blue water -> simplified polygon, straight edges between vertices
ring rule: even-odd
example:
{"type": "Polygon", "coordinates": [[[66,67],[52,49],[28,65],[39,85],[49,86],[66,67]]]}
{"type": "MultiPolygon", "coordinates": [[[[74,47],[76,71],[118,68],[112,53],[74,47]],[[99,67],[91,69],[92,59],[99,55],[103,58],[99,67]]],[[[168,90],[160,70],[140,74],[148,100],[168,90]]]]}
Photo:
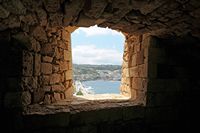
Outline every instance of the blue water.
{"type": "Polygon", "coordinates": [[[81,83],[84,83],[82,84],[86,86],[90,86],[93,88],[92,92],[93,90],[95,94],[103,94],[107,93],[118,94],[120,93],[119,87],[120,89],[120,81],[106,81],[100,80],[97,80],[93,81],[85,81],[81,83]]]}

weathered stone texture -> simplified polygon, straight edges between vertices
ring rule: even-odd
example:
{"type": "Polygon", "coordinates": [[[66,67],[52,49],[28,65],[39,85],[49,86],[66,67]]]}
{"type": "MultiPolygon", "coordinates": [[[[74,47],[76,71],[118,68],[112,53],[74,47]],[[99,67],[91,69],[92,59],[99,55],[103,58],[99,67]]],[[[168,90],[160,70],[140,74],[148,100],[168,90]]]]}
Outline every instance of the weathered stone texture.
{"type": "Polygon", "coordinates": [[[27,105],[31,104],[31,95],[29,91],[24,91],[26,92],[23,92],[21,97],[22,99],[22,105],[26,106],[27,105]]]}
{"type": "Polygon", "coordinates": [[[84,14],[89,17],[92,18],[99,18],[103,12],[108,3],[107,2],[106,0],[91,0],[91,2],[86,5],[85,4],[84,10],[84,14]]]}
{"type": "Polygon", "coordinates": [[[65,73],[65,80],[71,80],[72,78],[72,70],[67,70],[65,73]]]}
{"type": "Polygon", "coordinates": [[[41,66],[41,73],[44,74],[52,74],[52,64],[48,63],[42,63],[41,66]]]}
{"type": "Polygon", "coordinates": [[[52,91],[59,92],[63,92],[65,89],[64,85],[60,84],[58,85],[52,85],[52,91]]]}
{"type": "Polygon", "coordinates": [[[7,18],[9,15],[9,11],[8,11],[3,7],[0,5],[0,18],[7,18]]]}
{"type": "Polygon", "coordinates": [[[47,42],[47,38],[46,33],[42,27],[38,26],[34,28],[33,32],[33,36],[34,36],[36,40],[44,42],[47,42]]]}
{"type": "Polygon", "coordinates": [[[41,26],[45,26],[47,23],[47,12],[46,14],[45,10],[41,9],[38,9],[36,10],[39,21],[39,22],[41,26]]]}
{"type": "Polygon", "coordinates": [[[41,102],[44,98],[45,94],[45,90],[42,89],[44,88],[38,88],[34,90],[33,93],[33,102],[36,103],[37,103],[41,102]]]}
{"type": "Polygon", "coordinates": [[[30,52],[26,51],[23,51],[23,72],[22,72],[24,76],[32,76],[33,74],[33,56],[30,52]]]}
{"type": "Polygon", "coordinates": [[[60,83],[61,81],[61,74],[52,74],[50,77],[50,84],[60,83]]]}
{"type": "Polygon", "coordinates": [[[52,57],[48,56],[43,56],[42,59],[43,62],[52,63],[53,59],[52,57]]]}
{"type": "MultiPolygon", "coordinates": [[[[0,95],[0,108],[5,107],[26,107],[31,104],[50,104],[64,99],[68,101],[72,100],[73,87],[72,84],[72,69],[70,33],[76,29],[75,27],[84,26],[88,27],[96,24],[102,27],[109,27],[113,29],[122,31],[126,36],[126,40],[123,59],[121,89],[121,94],[131,96],[135,103],[146,106],[135,106],[124,108],[121,103],[115,105],[108,109],[104,109],[105,105],[96,104],[99,102],[90,102],[101,108],[99,110],[95,110],[90,103],[83,103],[81,112],[79,107],[68,105],[63,107],[57,106],[59,109],[49,113],[49,110],[56,106],[49,106],[44,110],[50,114],[46,115],[35,114],[30,116],[9,115],[4,121],[12,124],[11,128],[6,128],[7,132],[17,129],[15,132],[103,132],[157,132],[172,132],[177,125],[182,125],[181,128],[188,128],[190,132],[195,126],[198,127],[192,118],[197,118],[199,111],[196,107],[199,103],[199,88],[200,84],[199,75],[199,48],[200,28],[199,14],[200,4],[199,0],[90,0],[0,0],[0,42],[1,46],[0,59],[0,63],[3,68],[0,73],[0,86],[1,90],[0,95]],[[25,124],[28,131],[21,131],[20,118],[25,124]],[[71,112],[65,110],[68,106],[71,112]],[[68,29],[67,25],[71,25],[70,29],[68,29]],[[175,39],[178,35],[181,38],[175,39]],[[166,39],[159,39],[155,37],[164,38],[166,39]],[[93,110],[87,111],[88,108],[93,110]],[[189,121],[185,121],[188,117],[189,121]],[[148,35],[154,35],[154,37],[148,35]]],[[[38,106],[45,107],[40,105],[36,105],[38,110],[38,106]]],[[[8,110],[0,110],[4,112],[8,110]]]]}
{"type": "Polygon", "coordinates": [[[6,0],[3,4],[4,7],[9,11],[14,14],[25,14],[26,13],[26,9],[23,4],[20,0],[6,0]]]}
{"type": "Polygon", "coordinates": [[[38,78],[36,77],[22,77],[21,82],[21,87],[25,92],[27,90],[32,91],[38,87],[38,78]]]}
{"type": "Polygon", "coordinates": [[[53,0],[44,0],[44,4],[45,8],[48,12],[57,12],[59,10],[60,6],[61,2],[60,4],[60,0],[55,0],[57,1],[53,0]]]}
{"type": "Polygon", "coordinates": [[[35,54],[35,59],[34,64],[35,62],[34,69],[34,74],[35,76],[39,76],[41,72],[41,55],[39,54],[35,54]]]}
{"type": "MultiPolygon", "coordinates": [[[[135,101],[140,101],[144,100],[145,95],[137,95],[139,94],[143,94],[146,92],[147,88],[147,82],[148,78],[147,71],[147,64],[148,62],[146,58],[148,57],[148,53],[144,53],[148,50],[147,48],[148,44],[146,44],[147,46],[143,46],[144,43],[142,41],[146,39],[142,39],[142,36],[127,35],[125,45],[123,58],[122,73],[122,79],[120,88],[123,95],[127,95],[132,97],[131,98],[137,100],[135,101]]],[[[145,102],[142,102],[142,104],[145,104],[145,102]]],[[[147,38],[145,35],[144,38],[147,38]]]]}
{"type": "Polygon", "coordinates": [[[64,25],[68,26],[69,24],[74,22],[77,18],[79,13],[84,5],[84,0],[72,0],[74,1],[66,2],[65,4],[65,8],[64,21],[64,25]]]}
{"type": "Polygon", "coordinates": [[[54,54],[54,50],[55,52],[54,47],[52,44],[48,43],[47,44],[43,44],[41,48],[41,54],[50,56],[51,58],[54,54]]]}

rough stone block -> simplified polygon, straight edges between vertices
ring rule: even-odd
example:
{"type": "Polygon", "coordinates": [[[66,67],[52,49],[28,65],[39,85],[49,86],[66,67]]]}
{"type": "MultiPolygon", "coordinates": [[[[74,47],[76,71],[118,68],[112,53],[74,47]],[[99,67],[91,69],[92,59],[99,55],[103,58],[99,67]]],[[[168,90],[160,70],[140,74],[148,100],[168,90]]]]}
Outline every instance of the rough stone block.
{"type": "Polygon", "coordinates": [[[55,73],[51,75],[50,78],[50,84],[55,84],[61,82],[61,74],[57,74],[55,73]]]}
{"type": "Polygon", "coordinates": [[[65,72],[61,73],[61,82],[63,83],[65,80],[65,73],[63,73],[65,72]]]}
{"type": "Polygon", "coordinates": [[[42,56],[42,60],[43,62],[52,63],[53,59],[53,57],[47,56],[42,56]]]}
{"type": "Polygon", "coordinates": [[[35,54],[35,58],[34,67],[34,74],[35,76],[39,76],[41,72],[41,55],[39,54],[35,54]]]}
{"type": "Polygon", "coordinates": [[[65,88],[68,88],[72,86],[73,85],[69,83],[71,83],[71,80],[67,80],[69,81],[65,81],[64,84],[65,88]]]}
{"type": "Polygon", "coordinates": [[[131,77],[129,70],[130,72],[130,68],[124,68],[122,72],[123,76],[127,77],[131,77]]]}
{"type": "Polygon", "coordinates": [[[47,14],[45,10],[41,9],[37,9],[36,11],[39,21],[39,22],[41,26],[45,26],[47,23],[47,14]]]}
{"type": "Polygon", "coordinates": [[[91,18],[99,18],[103,12],[107,4],[108,4],[106,0],[92,0],[91,3],[84,8],[84,14],[91,18]]]}
{"type": "Polygon", "coordinates": [[[73,71],[72,70],[68,70],[66,71],[65,72],[65,80],[71,80],[72,78],[73,71]]]}
{"type": "Polygon", "coordinates": [[[36,25],[38,22],[37,18],[35,14],[31,14],[29,13],[23,16],[20,16],[20,20],[25,23],[31,26],[36,25]]]}
{"type": "MultiPolygon", "coordinates": [[[[67,45],[68,43],[62,40],[58,40],[57,43],[58,41],[58,47],[63,49],[68,50],[68,46],[67,45]]],[[[69,41],[69,40],[68,39],[68,41],[69,41]]]]}
{"type": "Polygon", "coordinates": [[[41,49],[40,44],[37,40],[32,37],[30,39],[31,49],[30,47],[31,52],[33,50],[35,52],[40,52],[41,49]]]}
{"type": "Polygon", "coordinates": [[[48,12],[57,12],[60,8],[60,1],[50,0],[44,0],[44,4],[45,8],[48,12]]]}
{"type": "Polygon", "coordinates": [[[71,2],[66,2],[65,5],[65,14],[64,18],[63,22],[64,20],[64,25],[68,26],[70,23],[74,18],[74,17],[78,16],[79,13],[84,5],[84,2],[86,1],[82,0],[74,0],[71,2]]]}
{"type": "Polygon", "coordinates": [[[64,93],[65,95],[65,99],[71,100],[73,95],[74,89],[73,91],[73,87],[70,87],[66,89],[64,93]]]}
{"type": "Polygon", "coordinates": [[[38,78],[36,77],[22,77],[21,80],[21,86],[23,90],[26,90],[33,91],[34,88],[35,90],[38,86],[38,78]]]}
{"type": "Polygon", "coordinates": [[[43,90],[46,92],[50,92],[51,90],[51,86],[43,86],[43,90]]]}
{"type": "Polygon", "coordinates": [[[8,11],[0,5],[0,18],[7,18],[9,16],[10,12],[8,11]]]}
{"type": "Polygon", "coordinates": [[[52,74],[52,64],[48,63],[42,63],[41,66],[41,73],[44,74],[52,74]]]}
{"type": "Polygon", "coordinates": [[[14,14],[19,14],[17,15],[24,14],[26,13],[26,9],[23,4],[20,0],[8,0],[10,1],[3,2],[3,6],[10,12],[14,14]]]}
{"type": "Polygon", "coordinates": [[[45,105],[51,104],[51,95],[47,94],[44,96],[44,102],[42,103],[47,104],[45,105]]]}
{"type": "Polygon", "coordinates": [[[20,26],[20,22],[19,18],[15,15],[9,15],[8,19],[6,19],[7,22],[5,23],[7,23],[9,28],[11,29],[15,28],[19,28],[20,26]]]}
{"type": "Polygon", "coordinates": [[[60,84],[56,85],[52,85],[52,91],[57,92],[63,92],[66,88],[65,89],[64,85],[60,84]]]}
{"type": "Polygon", "coordinates": [[[33,101],[34,103],[38,103],[42,102],[42,99],[43,101],[45,94],[45,90],[44,92],[43,88],[36,88],[38,89],[34,89],[33,94],[33,101]]]}
{"type": "Polygon", "coordinates": [[[62,32],[62,40],[67,41],[71,40],[70,39],[70,33],[67,31],[63,29],[62,32]]]}
{"type": "Polygon", "coordinates": [[[143,64],[144,62],[144,50],[140,50],[142,51],[137,52],[136,57],[136,64],[139,65],[143,64]]]}
{"type": "Polygon", "coordinates": [[[147,96],[146,91],[138,90],[136,90],[136,97],[135,102],[139,104],[140,105],[141,104],[142,105],[146,105],[146,98],[147,96]]]}
{"type": "Polygon", "coordinates": [[[137,55],[135,54],[133,54],[131,60],[131,66],[133,67],[137,65],[136,60],[137,55]]]}
{"type": "Polygon", "coordinates": [[[146,81],[149,81],[145,78],[132,78],[132,89],[135,88],[133,89],[140,90],[147,90],[147,86],[148,82],[146,81]]]}
{"type": "Polygon", "coordinates": [[[68,70],[68,63],[70,62],[65,61],[61,61],[59,62],[60,70],[63,71],[68,70]]]}
{"type": "Polygon", "coordinates": [[[79,18],[79,20],[77,24],[78,27],[87,27],[92,26],[96,24],[96,21],[95,20],[90,18],[91,17],[86,16],[82,13],[79,18]]]}
{"type": "Polygon", "coordinates": [[[60,101],[61,99],[61,94],[59,93],[54,93],[54,97],[56,101],[60,101]]]}
{"type": "Polygon", "coordinates": [[[47,42],[47,38],[45,30],[42,28],[44,27],[38,26],[34,28],[32,32],[34,37],[35,37],[36,40],[43,42],[47,42]]]}
{"type": "Polygon", "coordinates": [[[64,50],[63,50],[59,48],[55,47],[55,51],[54,56],[57,60],[59,60],[65,57],[63,57],[64,55],[64,50]]]}
{"type": "Polygon", "coordinates": [[[50,76],[44,75],[42,75],[41,78],[41,84],[44,85],[49,85],[50,83],[50,76]]]}
{"type": "Polygon", "coordinates": [[[21,98],[22,102],[22,105],[26,106],[27,105],[31,104],[32,97],[31,96],[30,92],[29,91],[26,91],[22,92],[21,98]]]}
{"type": "MultiPolygon", "coordinates": [[[[137,91],[135,89],[131,88],[129,92],[130,99],[132,100],[136,100],[137,96],[137,91]]],[[[142,103],[140,101],[137,103],[142,103]]]]}
{"type": "Polygon", "coordinates": [[[59,72],[60,68],[59,65],[53,65],[53,73],[55,73],[59,72]]]}
{"type": "Polygon", "coordinates": [[[23,51],[23,71],[22,72],[24,76],[32,76],[33,72],[33,56],[30,52],[26,51],[23,51]]]}
{"type": "Polygon", "coordinates": [[[72,60],[71,53],[70,51],[64,50],[64,59],[65,61],[69,61],[72,60]]]}
{"type": "MultiPolygon", "coordinates": [[[[55,12],[57,13],[52,13],[48,14],[49,18],[48,16],[48,21],[52,27],[61,26],[63,25],[62,20],[63,20],[63,16],[62,12],[55,12]]],[[[56,37],[60,37],[62,36],[58,36],[56,37]]]]}
{"type": "Polygon", "coordinates": [[[72,60],[68,62],[68,69],[71,70],[72,70],[73,64],[72,65],[72,60]]]}
{"type": "Polygon", "coordinates": [[[134,67],[129,68],[129,76],[127,77],[139,77],[138,66],[134,67]]]}
{"type": "Polygon", "coordinates": [[[148,68],[147,64],[141,64],[143,65],[139,65],[138,68],[138,76],[142,78],[146,78],[148,74],[147,72],[148,72],[147,68],[148,70],[147,66],[148,68]]]}

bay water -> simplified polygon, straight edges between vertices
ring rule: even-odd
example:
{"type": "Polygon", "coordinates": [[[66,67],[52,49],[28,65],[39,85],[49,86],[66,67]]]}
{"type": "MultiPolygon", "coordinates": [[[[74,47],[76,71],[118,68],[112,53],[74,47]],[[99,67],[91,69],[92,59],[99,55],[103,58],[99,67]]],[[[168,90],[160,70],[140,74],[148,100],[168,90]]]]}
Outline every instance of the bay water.
{"type": "Polygon", "coordinates": [[[110,93],[115,94],[119,94],[120,92],[120,81],[110,81],[98,80],[95,80],[91,81],[86,81],[82,82],[83,85],[87,87],[91,87],[93,92],[96,94],[109,94],[107,93],[112,94],[110,93]]]}

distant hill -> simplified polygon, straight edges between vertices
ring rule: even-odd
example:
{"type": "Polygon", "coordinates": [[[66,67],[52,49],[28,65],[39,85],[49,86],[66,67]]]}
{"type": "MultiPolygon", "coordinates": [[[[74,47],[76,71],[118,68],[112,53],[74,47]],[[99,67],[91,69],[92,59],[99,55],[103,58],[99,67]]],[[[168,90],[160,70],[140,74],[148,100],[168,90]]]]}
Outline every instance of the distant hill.
{"type": "Polygon", "coordinates": [[[73,70],[74,76],[74,80],[78,80],[82,81],[91,80],[121,80],[121,66],[119,65],[97,65],[81,64],[73,64],[74,72],[73,70]]]}

